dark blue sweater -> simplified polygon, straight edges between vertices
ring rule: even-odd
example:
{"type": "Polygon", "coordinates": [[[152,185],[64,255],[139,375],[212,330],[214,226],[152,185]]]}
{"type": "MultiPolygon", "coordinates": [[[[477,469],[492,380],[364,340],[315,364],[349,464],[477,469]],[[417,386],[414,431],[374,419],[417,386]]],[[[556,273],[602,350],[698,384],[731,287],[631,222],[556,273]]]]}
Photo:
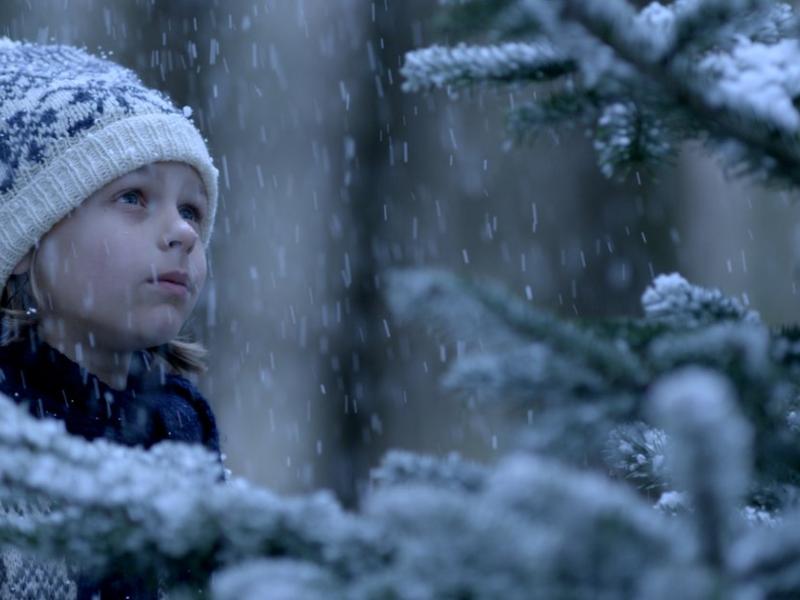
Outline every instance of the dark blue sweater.
{"type": "MultiPolygon", "coordinates": [[[[29,412],[37,418],[49,417],[63,420],[68,432],[92,440],[101,437],[123,445],[150,447],[160,441],[169,440],[201,444],[214,451],[221,460],[218,431],[213,413],[208,403],[193,384],[184,377],[165,373],[150,360],[146,352],[138,352],[133,355],[126,390],[112,389],[85,369],[54,348],[41,341],[33,333],[28,339],[0,347],[0,391],[28,408],[29,412]]],[[[79,598],[91,598],[93,593],[101,592],[103,600],[118,598],[144,599],[155,598],[155,590],[145,590],[140,582],[116,579],[103,582],[78,581],[79,598]]]]}
{"type": "Polygon", "coordinates": [[[91,440],[102,437],[124,445],[149,447],[158,442],[168,440],[202,444],[219,454],[219,437],[214,417],[209,405],[192,383],[184,377],[165,373],[148,359],[145,352],[134,353],[126,390],[114,390],[63,354],[33,337],[0,348],[0,390],[22,404],[27,404],[30,413],[38,418],[49,417],[64,421],[68,432],[91,440]]]}

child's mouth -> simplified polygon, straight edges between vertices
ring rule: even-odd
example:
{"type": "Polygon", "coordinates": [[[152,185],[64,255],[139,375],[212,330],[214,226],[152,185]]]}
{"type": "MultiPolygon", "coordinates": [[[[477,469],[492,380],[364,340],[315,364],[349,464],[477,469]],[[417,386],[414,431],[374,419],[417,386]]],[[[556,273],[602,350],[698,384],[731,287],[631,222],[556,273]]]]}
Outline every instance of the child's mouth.
{"type": "Polygon", "coordinates": [[[186,272],[180,271],[171,271],[166,273],[161,273],[149,281],[157,288],[163,292],[171,295],[182,296],[189,296],[189,278],[186,272]]]}
{"type": "Polygon", "coordinates": [[[150,282],[163,292],[173,295],[184,296],[189,296],[189,291],[187,285],[166,280],[158,280],[150,282]]]}
{"type": "Polygon", "coordinates": [[[174,270],[155,274],[150,282],[162,291],[171,295],[176,295],[182,297],[188,296],[190,291],[190,280],[187,272],[180,270],[174,270]]]}

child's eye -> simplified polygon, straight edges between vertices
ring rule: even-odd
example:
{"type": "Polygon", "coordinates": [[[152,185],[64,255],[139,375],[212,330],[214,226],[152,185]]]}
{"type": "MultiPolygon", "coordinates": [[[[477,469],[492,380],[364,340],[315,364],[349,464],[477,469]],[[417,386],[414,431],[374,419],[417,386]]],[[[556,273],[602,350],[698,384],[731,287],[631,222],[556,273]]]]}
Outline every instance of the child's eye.
{"type": "Polygon", "coordinates": [[[197,223],[201,223],[203,216],[202,211],[193,205],[189,204],[186,204],[181,207],[182,214],[187,218],[193,220],[197,223]]]}
{"type": "Polygon", "coordinates": [[[121,201],[125,204],[137,204],[144,202],[144,198],[142,193],[138,190],[129,190],[119,195],[117,198],[118,201],[121,201]]]}

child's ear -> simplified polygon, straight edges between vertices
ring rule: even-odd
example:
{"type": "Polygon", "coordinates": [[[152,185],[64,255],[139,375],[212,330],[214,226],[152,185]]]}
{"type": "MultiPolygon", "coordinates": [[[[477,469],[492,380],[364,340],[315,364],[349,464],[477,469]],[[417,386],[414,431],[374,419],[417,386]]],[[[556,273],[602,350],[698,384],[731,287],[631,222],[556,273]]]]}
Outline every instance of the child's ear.
{"type": "Polygon", "coordinates": [[[26,253],[26,254],[17,264],[13,269],[12,274],[17,275],[23,274],[29,270],[31,263],[32,256],[33,252],[33,248],[26,253]]]}

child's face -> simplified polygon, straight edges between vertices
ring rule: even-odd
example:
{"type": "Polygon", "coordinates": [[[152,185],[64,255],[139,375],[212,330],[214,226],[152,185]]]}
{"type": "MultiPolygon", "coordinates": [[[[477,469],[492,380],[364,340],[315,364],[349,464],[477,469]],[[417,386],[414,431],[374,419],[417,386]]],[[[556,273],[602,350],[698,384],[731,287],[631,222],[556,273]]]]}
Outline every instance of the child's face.
{"type": "Polygon", "coordinates": [[[65,341],[90,341],[89,332],[101,347],[116,351],[130,351],[163,344],[176,336],[195,305],[206,278],[207,266],[203,244],[199,236],[200,222],[207,217],[207,202],[203,183],[196,171],[187,164],[175,162],[151,163],[115,180],[93,194],[41,238],[35,268],[35,276],[41,303],[38,314],[66,331],[65,341]],[[184,272],[188,278],[186,287],[154,281],[167,272],[184,272]]]}

